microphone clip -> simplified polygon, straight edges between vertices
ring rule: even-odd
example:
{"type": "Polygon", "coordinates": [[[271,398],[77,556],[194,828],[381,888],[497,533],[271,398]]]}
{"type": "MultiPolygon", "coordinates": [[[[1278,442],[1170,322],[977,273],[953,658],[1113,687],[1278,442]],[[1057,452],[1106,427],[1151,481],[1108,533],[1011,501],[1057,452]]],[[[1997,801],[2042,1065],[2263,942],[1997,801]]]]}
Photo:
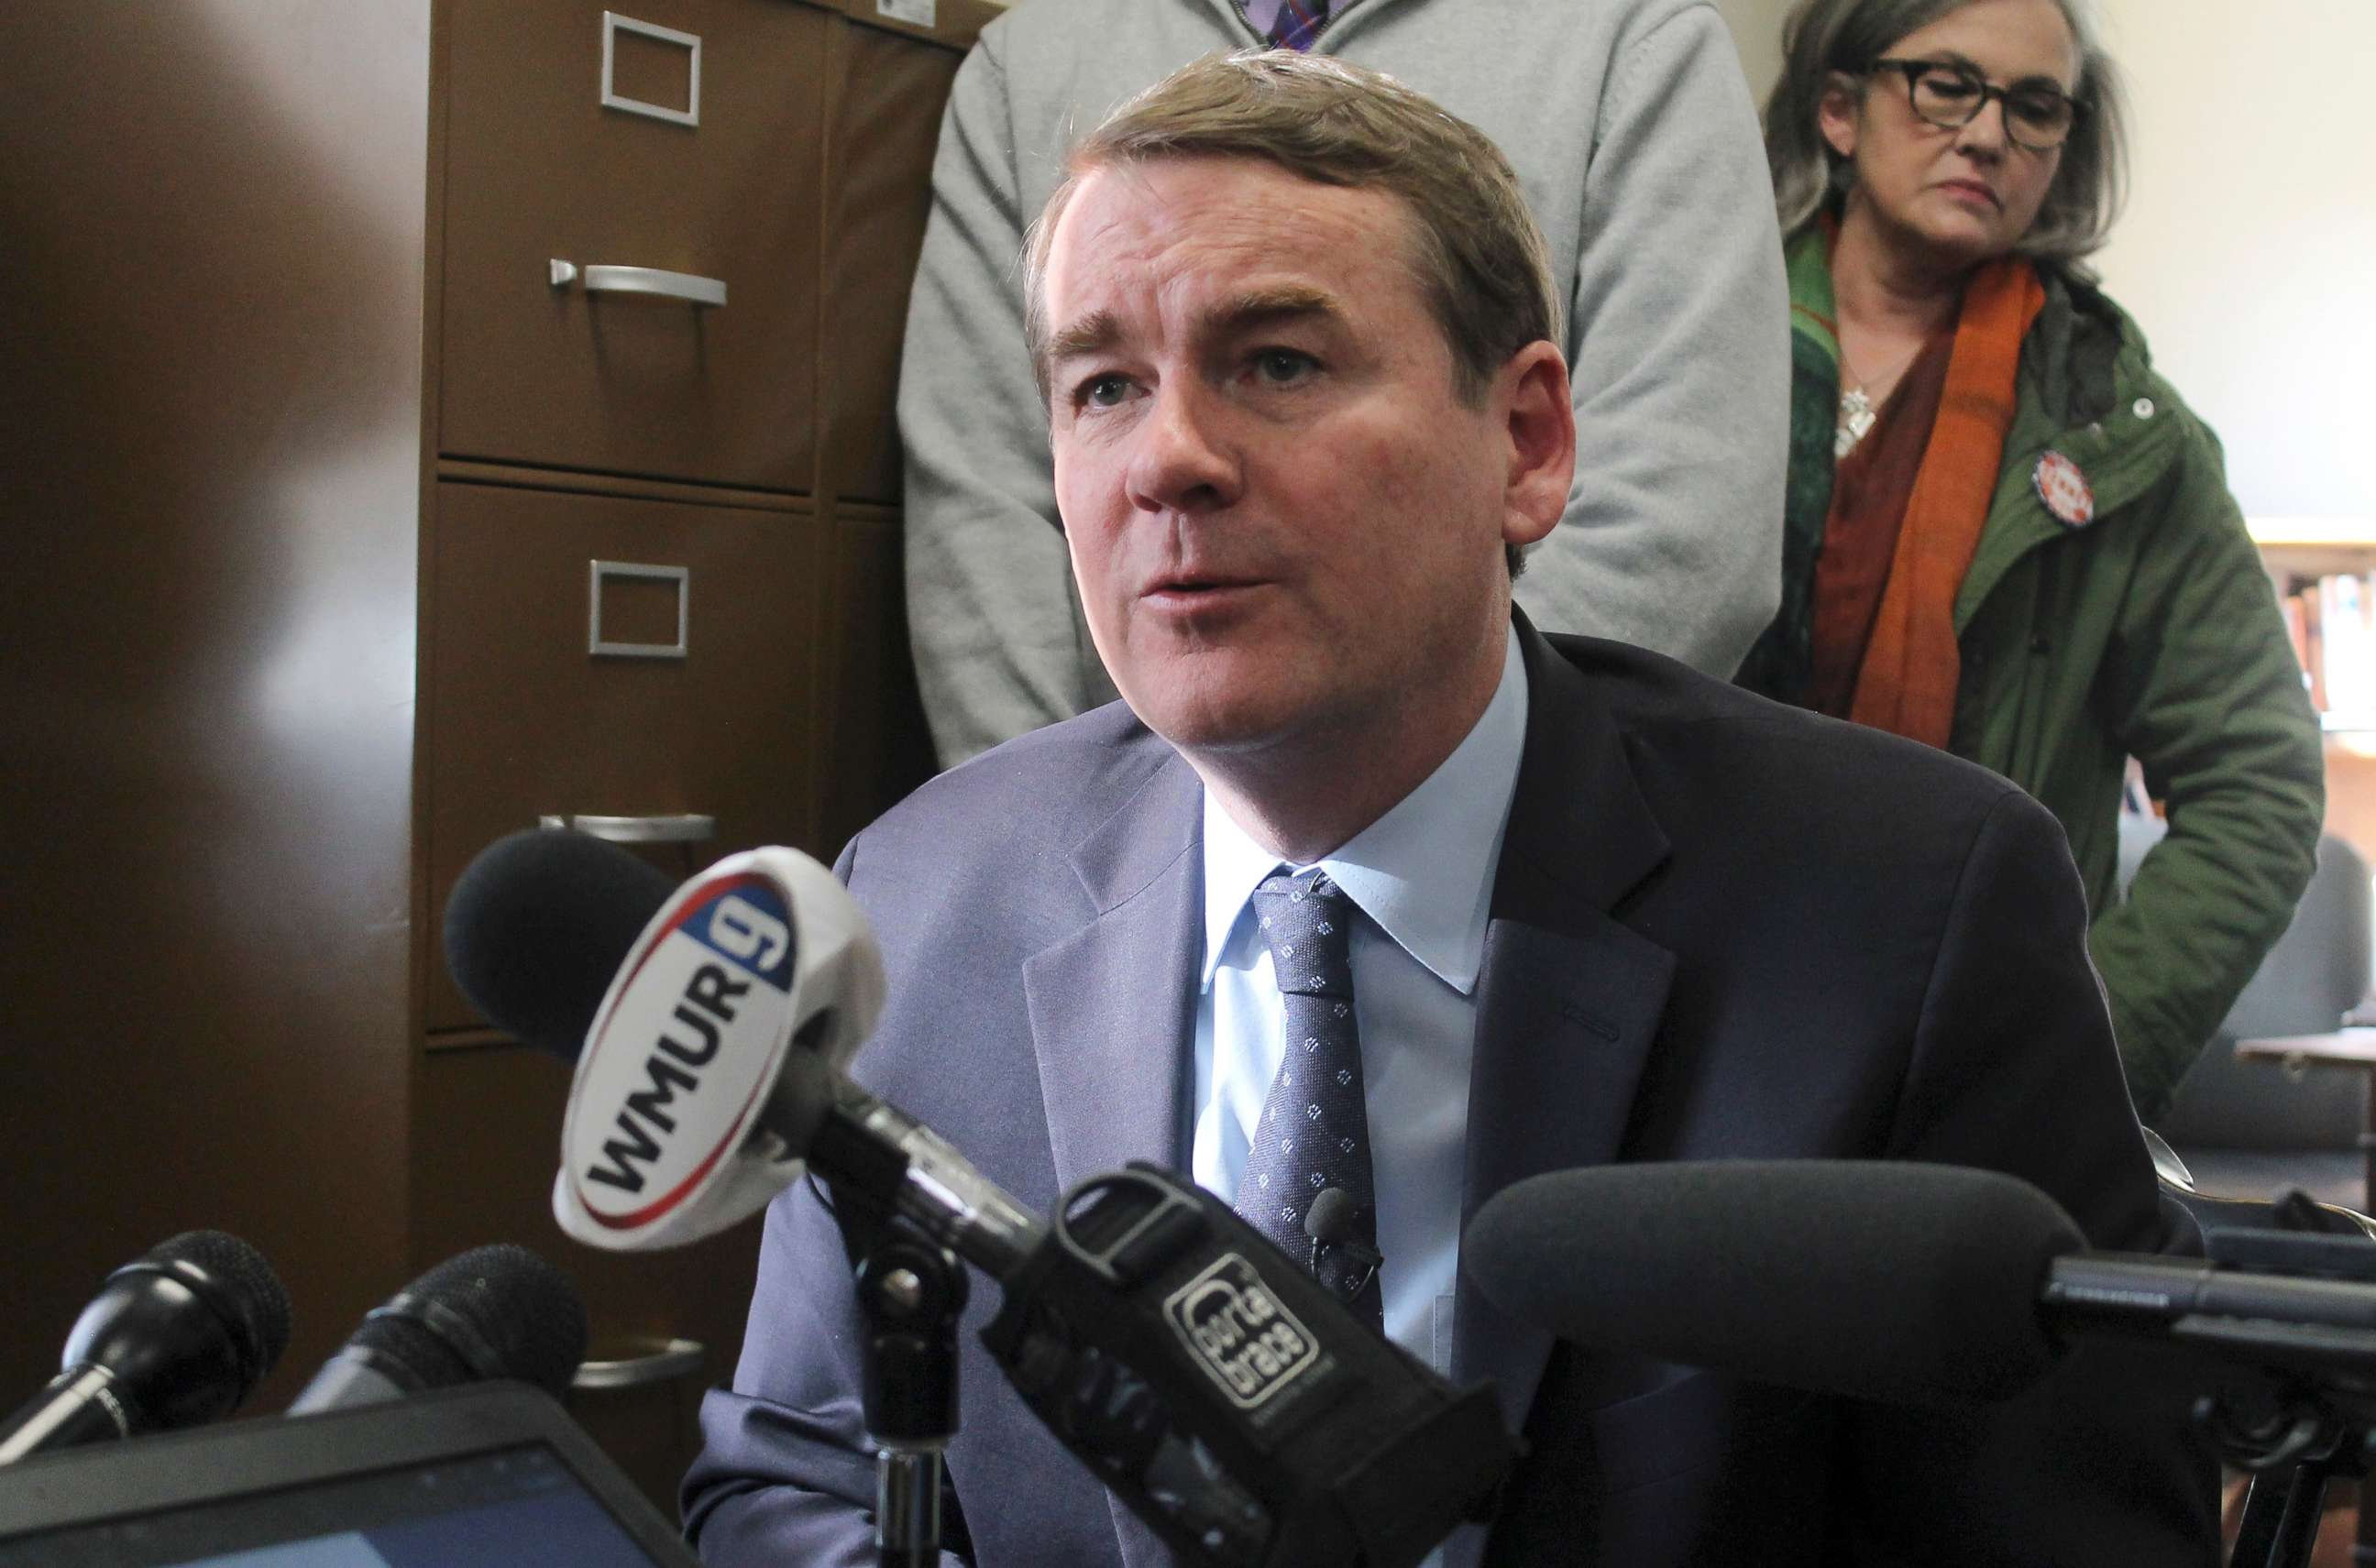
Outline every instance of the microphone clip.
{"type": "Polygon", "coordinates": [[[1311,1243],[1307,1265],[1315,1279],[1327,1283],[1321,1271],[1323,1259],[1333,1252],[1359,1270],[1340,1292],[1347,1302],[1360,1300],[1377,1278],[1384,1256],[1374,1246],[1358,1239],[1354,1207],[1342,1189],[1329,1187],[1316,1195],[1306,1217],[1304,1229],[1311,1243]]]}

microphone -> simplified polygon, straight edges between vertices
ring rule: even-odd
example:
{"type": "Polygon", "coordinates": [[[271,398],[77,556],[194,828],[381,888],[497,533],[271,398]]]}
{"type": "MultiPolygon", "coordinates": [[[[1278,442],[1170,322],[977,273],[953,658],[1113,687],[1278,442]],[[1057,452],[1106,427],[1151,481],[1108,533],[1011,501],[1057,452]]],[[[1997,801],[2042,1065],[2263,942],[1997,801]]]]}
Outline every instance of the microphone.
{"type": "Polygon", "coordinates": [[[467,868],[447,903],[444,942],[456,982],[486,1016],[524,1041],[576,1064],[553,1198],[555,1219],[573,1240],[612,1251],[678,1246],[719,1231],[756,1212],[804,1170],[803,1152],[831,1102],[801,1069],[846,1065],[879,1015],[885,988],[879,954],[859,906],[826,868],[790,849],[761,849],[733,856],[681,887],[624,849],[576,831],[533,828],[498,840],[467,868]]]}
{"type": "Polygon", "coordinates": [[[479,1247],[438,1265],[371,1313],[289,1407],[291,1416],[353,1408],[471,1382],[507,1378],[530,1384],[559,1398],[583,1359],[588,1330],[582,1299],[564,1272],[524,1247],[506,1243],[479,1247]]]}
{"type": "Polygon", "coordinates": [[[80,1313],[65,1344],[60,1374],[0,1428],[0,1465],[42,1452],[211,1421],[232,1411],[267,1374],[287,1346],[291,1314],[286,1290],[262,1256],[250,1245],[220,1231],[202,1230],[178,1234],[109,1276],[99,1295],[80,1313]]]}
{"type": "Polygon", "coordinates": [[[624,849],[604,853],[587,849],[583,834],[541,829],[509,835],[481,852],[465,871],[449,897],[443,932],[444,950],[457,987],[484,1014],[528,1044],[575,1063],[594,1016],[629,950],[680,884],[624,849]]]}
{"type": "MultiPolygon", "coordinates": [[[[2005,1173],[1898,1161],[1738,1161],[1615,1165],[1554,1172],[1516,1182],[1481,1205],[1462,1241],[1462,1264],[1486,1296],[1510,1315],[1595,1349],[1719,1369],[1753,1380],[1886,1404],[1952,1405],[2005,1399],[2041,1379],[2074,1340],[2097,1336],[2149,1339],[2255,1367],[2334,1368],[2376,1374],[2376,1286],[2353,1279],[2256,1272],[2205,1260],[2090,1252],[2073,1220],[2044,1192],[2005,1173]]],[[[2363,1255],[2368,1244],[2358,1238],[2314,1238],[2363,1255]]],[[[2330,1251],[2346,1270],[2370,1263],[2330,1251]]]]}
{"type": "Polygon", "coordinates": [[[1461,1240],[1461,1263],[1485,1296],[1511,1316],[1594,1348],[1726,1370],[1754,1380],[1879,1401],[1919,1404],[2004,1398],[2044,1375],[2060,1353],[2034,1303],[2051,1260],[2085,1247],[2076,1225],[2043,1193],[2007,1175],[1948,1167],[1879,1161],[1737,1161],[1610,1165],[1560,1171],[1516,1182],[1481,1205],[1461,1240]]]}
{"type": "Polygon", "coordinates": [[[671,1247],[751,1214],[811,1165],[832,1184],[847,1229],[898,1220],[999,1281],[1005,1300],[981,1339],[1033,1413],[1189,1563],[1410,1568],[1458,1521],[1485,1515],[1515,1455],[1491,1389],[1452,1387],[1354,1318],[1339,1301],[1212,1195],[1146,1163],[1086,1182],[1065,1196],[1052,1226],[1029,1214],[936,1134],[840,1073],[878,1015],[885,985],[878,951],[857,903],[829,871],[795,850],[766,848],[733,856],[671,892],[615,847],[566,830],[537,830],[497,843],[458,882],[445,923],[450,967],[469,996],[501,1027],[576,1062],[553,1206],[571,1236],[612,1251],[671,1247]],[[576,897],[614,897],[615,909],[554,914],[576,897]]]}
{"type": "Polygon", "coordinates": [[[1324,1253],[1332,1249],[1341,1252],[1363,1271],[1345,1292],[1347,1300],[1358,1299],[1369,1287],[1383,1264],[1383,1253],[1354,1237],[1354,1208],[1348,1196],[1342,1189],[1331,1186],[1315,1194],[1302,1227],[1312,1243],[1309,1266],[1316,1277],[1324,1253]]]}

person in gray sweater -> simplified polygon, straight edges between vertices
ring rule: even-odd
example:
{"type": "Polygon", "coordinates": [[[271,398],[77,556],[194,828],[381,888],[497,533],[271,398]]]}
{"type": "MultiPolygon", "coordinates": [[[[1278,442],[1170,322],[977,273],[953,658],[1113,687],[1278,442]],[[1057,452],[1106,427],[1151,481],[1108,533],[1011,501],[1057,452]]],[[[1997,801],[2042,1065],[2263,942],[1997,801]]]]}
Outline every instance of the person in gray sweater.
{"type": "MultiPolygon", "coordinates": [[[[1564,517],[1516,583],[1516,600],[1541,628],[1631,641],[1727,678],[1776,609],[1788,384],[1787,295],[1758,125],[1725,24],[1705,0],[1337,0],[1313,47],[1402,79],[1486,132],[1506,151],[1549,243],[1564,302],[1580,457],[1564,517]]],[[[1198,56],[1265,43],[1234,0],[1027,0],[988,27],[956,77],[935,161],[933,210],[910,303],[897,413],[906,447],[908,612],[922,696],[943,766],[1116,696],[1081,622],[1051,486],[1046,414],[1024,345],[1018,257],[1025,224],[1062,176],[1067,146],[1120,102],[1198,56]]]]}

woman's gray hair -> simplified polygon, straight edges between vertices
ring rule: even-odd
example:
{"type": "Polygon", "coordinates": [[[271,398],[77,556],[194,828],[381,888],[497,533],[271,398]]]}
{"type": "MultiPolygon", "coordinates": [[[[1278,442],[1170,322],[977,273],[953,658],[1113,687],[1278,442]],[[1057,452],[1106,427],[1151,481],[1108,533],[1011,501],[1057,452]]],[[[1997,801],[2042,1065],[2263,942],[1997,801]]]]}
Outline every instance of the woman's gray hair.
{"type": "MultiPolygon", "coordinates": [[[[1902,39],[1968,4],[1971,0],[1801,0],[1784,22],[1784,67],[1764,112],[1764,137],[1781,229],[1791,235],[1841,198],[1853,181],[1853,166],[1835,151],[1822,136],[1818,114],[1835,72],[1861,77],[1902,39]]],[[[2125,97],[2088,0],[2057,0],[2079,50],[2079,77],[2073,94],[2081,113],[2061,150],[2061,166],[2035,220],[2013,250],[2034,260],[2056,263],[2082,278],[2092,276],[2081,260],[2101,247],[2126,196],[2125,97]]]]}

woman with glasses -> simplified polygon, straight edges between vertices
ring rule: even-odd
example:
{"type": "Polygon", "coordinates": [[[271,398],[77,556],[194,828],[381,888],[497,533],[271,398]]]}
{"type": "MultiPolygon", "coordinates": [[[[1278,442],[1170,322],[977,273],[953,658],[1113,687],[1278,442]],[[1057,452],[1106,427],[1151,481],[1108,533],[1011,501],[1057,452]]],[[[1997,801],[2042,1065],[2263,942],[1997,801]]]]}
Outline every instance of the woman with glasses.
{"type": "Polygon", "coordinates": [[[2064,826],[2095,913],[2090,936],[2139,1111],[2153,1120],[2285,924],[2311,873],[2323,802],[2321,738],[2273,592],[2225,482],[2218,442],[2152,369],[2144,339],[2083,263],[2103,243],[2123,175],[2120,93],[2082,0],[1806,0],[1785,23],[1785,71],[1765,109],[1765,137],[1789,267],[1794,366],[1782,608],[1738,677],[1752,690],[1950,750],[2013,778],[2054,811],[2064,826]],[[2169,826],[2120,900],[2115,890],[2118,815],[2128,758],[2166,809],[2169,826]]]}

